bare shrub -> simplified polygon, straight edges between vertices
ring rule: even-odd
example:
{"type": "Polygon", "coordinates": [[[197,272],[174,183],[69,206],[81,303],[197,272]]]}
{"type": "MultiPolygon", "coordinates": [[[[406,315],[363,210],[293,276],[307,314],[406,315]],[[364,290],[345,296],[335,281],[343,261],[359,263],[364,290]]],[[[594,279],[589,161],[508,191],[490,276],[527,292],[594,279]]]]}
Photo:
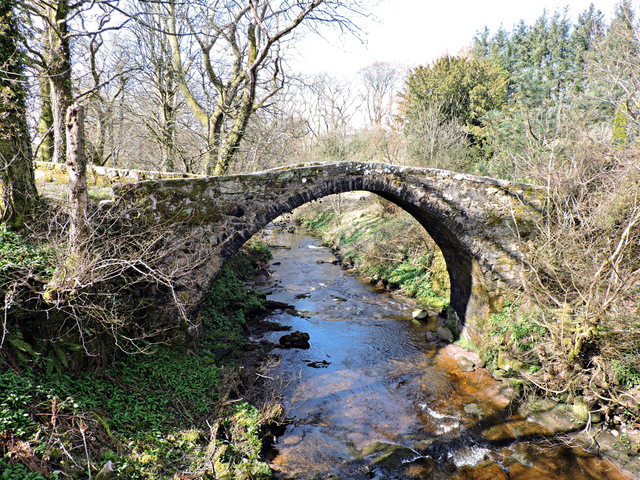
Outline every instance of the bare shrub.
{"type": "Polygon", "coordinates": [[[547,182],[549,206],[546,220],[540,224],[536,243],[530,245],[528,271],[524,285],[538,322],[548,333],[535,351],[544,369],[528,378],[547,393],[557,394],[582,395],[589,406],[606,405],[607,413],[617,405],[633,416],[639,415],[640,396],[640,303],[637,298],[640,291],[640,170],[637,164],[638,148],[616,149],[581,148],[579,143],[575,151],[547,182]]]}
{"type": "Polygon", "coordinates": [[[148,225],[134,223],[125,208],[111,202],[91,203],[87,219],[87,232],[77,249],[69,244],[67,234],[69,218],[64,204],[50,203],[34,216],[26,241],[48,250],[48,267],[55,271],[48,278],[35,274],[28,265],[18,265],[0,278],[5,295],[3,309],[5,330],[18,329],[29,341],[44,341],[54,349],[62,349],[64,354],[80,348],[85,354],[105,362],[108,352],[117,349],[127,353],[143,352],[152,344],[186,338],[194,327],[186,314],[185,306],[176,293],[175,286],[179,279],[198,265],[194,263],[177,265],[173,260],[188,239],[178,240],[172,231],[176,226],[171,223],[148,225]]]}

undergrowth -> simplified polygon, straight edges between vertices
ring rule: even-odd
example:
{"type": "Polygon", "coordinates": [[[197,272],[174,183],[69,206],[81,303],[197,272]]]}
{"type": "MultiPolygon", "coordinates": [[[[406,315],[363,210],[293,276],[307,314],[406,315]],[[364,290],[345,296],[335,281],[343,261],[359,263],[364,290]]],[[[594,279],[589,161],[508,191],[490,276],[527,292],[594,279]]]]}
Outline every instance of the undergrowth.
{"type": "Polygon", "coordinates": [[[439,309],[446,307],[449,301],[449,281],[444,260],[438,248],[421,226],[406,213],[397,211],[392,212],[379,200],[374,197],[363,198],[360,194],[357,202],[342,201],[338,203],[343,209],[340,213],[340,222],[335,211],[328,210],[326,205],[338,202],[314,203],[297,212],[297,221],[323,237],[324,241],[341,256],[344,264],[352,266],[358,274],[371,277],[374,282],[378,282],[409,297],[413,298],[424,307],[439,309]]]}
{"type": "MultiPolygon", "coordinates": [[[[250,313],[263,308],[262,296],[245,288],[242,280],[271,255],[264,244],[254,244],[247,247],[244,254],[231,260],[214,282],[201,313],[204,330],[198,341],[184,346],[150,345],[145,354],[123,355],[105,367],[75,374],[47,368],[46,356],[15,336],[13,327],[0,353],[0,478],[39,480],[95,477],[104,468],[112,467],[114,479],[199,478],[259,479],[270,477],[270,468],[261,458],[264,416],[259,409],[243,400],[243,393],[248,386],[235,361],[241,356],[247,319],[250,313]]],[[[24,252],[24,261],[37,262],[42,253],[3,231],[5,241],[1,247],[12,252],[24,252]]],[[[12,258],[19,258],[15,256],[3,258],[4,265],[12,258]]]]}

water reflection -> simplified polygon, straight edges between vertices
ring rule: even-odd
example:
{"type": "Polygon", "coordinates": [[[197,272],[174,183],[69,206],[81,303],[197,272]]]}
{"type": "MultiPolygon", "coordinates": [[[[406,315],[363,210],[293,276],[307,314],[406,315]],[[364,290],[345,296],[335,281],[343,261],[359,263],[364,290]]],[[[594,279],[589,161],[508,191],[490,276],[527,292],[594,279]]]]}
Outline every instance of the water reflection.
{"type": "MultiPolygon", "coordinates": [[[[273,229],[267,232],[268,242],[292,247],[275,251],[270,275],[255,281],[254,287],[268,293],[268,299],[295,306],[295,310],[277,311],[267,319],[310,334],[310,350],[275,350],[283,358],[272,375],[288,377],[282,394],[288,415],[294,419],[276,445],[278,452],[272,464],[282,478],[311,479],[337,477],[346,480],[379,478],[482,479],[623,479],[608,462],[576,449],[541,446],[539,440],[549,433],[540,426],[512,413],[508,400],[500,394],[500,385],[483,370],[464,373],[458,368],[455,357],[463,352],[456,346],[436,347],[425,340],[426,329],[432,327],[411,319],[412,305],[383,293],[340,269],[329,249],[319,248],[316,240],[308,236],[273,229]]],[[[266,334],[266,339],[276,343],[282,332],[266,334]]]]}

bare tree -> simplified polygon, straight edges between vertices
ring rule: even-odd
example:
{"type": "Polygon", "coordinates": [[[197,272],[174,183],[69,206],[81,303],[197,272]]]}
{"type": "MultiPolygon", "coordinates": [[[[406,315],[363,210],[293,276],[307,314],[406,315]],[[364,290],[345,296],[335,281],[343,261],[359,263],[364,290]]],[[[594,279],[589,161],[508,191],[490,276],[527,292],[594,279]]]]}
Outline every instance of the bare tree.
{"type": "Polygon", "coordinates": [[[398,68],[387,62],[376,62],[364,68],[359,72],[364,86],[364,98],[369,119],[370,126],[380,126],[391,123],[393,108],[398,91],[398,84],[401,78],[398,68]]]}
{"type": "Polygon", "coordinates": [[[77,49],[85,54],[76,63],[82,63],[81,68],[86,71],[86,75],[78,79],[77,85],[83,92],[79,96],[87,106],[87,126],[93,130],[87,138],[87,155],[92,164],[105,165],[110,159],[113,166],[117,166],[118,154],[121,144],[118,138],[117,132],[123,125],[122,110],[126,89],[130,84],[137,68],[127,47],[126,43],[119,39],[107,37],[105,45],[105,34],[99,30],[83,38],[84,42],[77,49]]]}
{"type": "Polygon", "coordinates": [[[251,119],[239,150],[238,155],[229,171],[234,173],[255,171],[308,161],[309,156],[306,139],[309,133],[308,122],[296,112],[297,104],[293,95],[281,92],[274,99],[274,103],[268,108],[258,111],[251,119]]]}
{"type": "Polygon", "coordinates": [[[173,68],[179,88],[187,103],[205,130],[209,157],[206,167],[206,173],[222,174],[227,171],[245,134],[249,120],[257,110],[266,106],[285,81],[282,69],[282,60],[286,45],[285,40],[304,24],[310,26],[333,22],[343,28],[353,28],[347,15],[360,13],[359,0],[347,2],[335,0],[308,0],[294,3],[282,0],[250,0],[223,3],[218,0],[208,0],[196,3],[168,0],[152,3],[171,47],[173,68]]]}
{"type": "Polygon", "coordinates": [[[462,127],[454,120],[446,119],[442,111],[442,105],[436,101],[432,101],[416,108],[415,117],[405,124],[405,132],[408,143],[408,162],[416,165],[457,170],[465,164],[468,154],[468,139],[462,127]]]}
{"type": "Polygon", "coordinates": [[[123,24],[112,25],[112,16],[117,0],[80,0],[73,2],[66,0],[33,0],[23,4],[24,12],[29,21],[34,38],[28,45],[32,64],[45,84],[41,83],[41,120],[39,130],[40,135],[53,135],[53,151],[52,162],[62,162],[66,158],[65,117],[67,109],[73,101],[72,68],[72,40],[83,35],[95,35],[95,32],[122,28],[123,24]],[[85,20],[90,20],[91,28],[85,28],[85,20]]]}
{"type": "MultiPolygon", "coordinates": [[[[180,98],[178,84],[173,66],[171,46],[167,36],[162,31],[163,25],[151,4],[141,3],[137,18],[140,20],[131,27],[135,38],[129,47],[135,52],[133,61],[138,65],[138,75],[134,102],[130,107],[130,114],[141,122],[150,138],[160,150],[159,169],[173,171],[178,168],[180,153],[176,140],[179,114],[185,102],[180,98]]],[[[180,46],[180,35],[177,42],[180,46]]]]}

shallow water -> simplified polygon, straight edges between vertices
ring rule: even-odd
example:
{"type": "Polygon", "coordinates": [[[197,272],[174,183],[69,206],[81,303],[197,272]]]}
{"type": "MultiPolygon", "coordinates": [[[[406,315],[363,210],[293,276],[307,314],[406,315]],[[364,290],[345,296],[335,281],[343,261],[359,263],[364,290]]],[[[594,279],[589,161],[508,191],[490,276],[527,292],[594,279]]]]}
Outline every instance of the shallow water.
{"type": "MultiPolygon", "coordinates": [[[[431,326],[410,318],[415,305],[390,295],[343,270],[329,250],[318,246],[318,240],[305,234],[270,228],[264,232],[269,244],[288,247],[275,249],[269,275],[256,279],[252,286],[267,293],[268,299],[292,305],[293,309],[275,311],[267,319],[310,334],[310,350],[276,349],[282,360],[269,375],[280,380],[276,386],[292,422],[277,442],[272,466],[281,478],[312,479],[338,477],[345,480],[426,478],[433,479],[530,479],[543,480],[624,479],[610,462],[574,448],[558,446],[541,426],[510,412],[507,399],[500,394],[500,385],[482,368],[465,374],[457,367],[456,356],[464,353],[456,347],[431,344],[425,340],[425,333],[431,326]]],[[[263,337],[276,343],[283,332],[272,332],[263,337]]]]}

